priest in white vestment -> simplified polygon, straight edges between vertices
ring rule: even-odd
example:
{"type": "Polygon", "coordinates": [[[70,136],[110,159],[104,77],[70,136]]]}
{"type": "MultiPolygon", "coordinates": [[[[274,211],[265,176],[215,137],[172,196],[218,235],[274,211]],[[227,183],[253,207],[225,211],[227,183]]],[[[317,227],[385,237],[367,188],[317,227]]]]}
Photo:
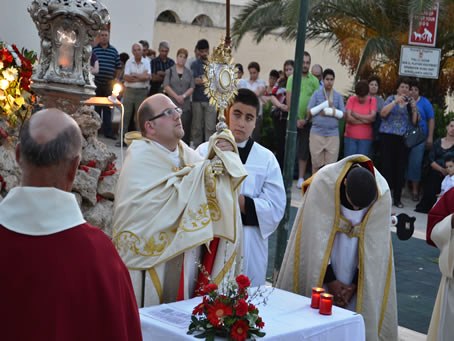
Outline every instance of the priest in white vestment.
{"type": "Polygon", "coordinates": [[[321,169],[303,185],[303,200],[292,229],[277,283],[277,287],[310,297],[312,287],[324,287],[335,296],[335,304],[362,314],[365,321],[367,341],[379,340],[388,341],[397,340],[397,310],[394,266],[390,227],[391,209],[391,199],[388,184],[365,155],[353,155],[321,169]]]}
{"type": "Polygon", "coordinates": [[[439,266],[442,276],[432,315],[427,338],[428,341],[441,341],[454,339],[454,229],[454,189],[451,189],[442,196],[432,209],[428,212],[427,242],[439,248],[440,252],[439,262],[439,266]]]}
{"type": "MultiPolygon", "coordinates": [[[[268,240],[270,235],[275,232],[283,216],[286,203],[286,195],[280,168],[277,160],[273,153],[253,140],[251,136],[256,124],[256,120],[259,107],[259,102],[255,93],[247,89],[240,89],[229,111],[229,126],[235,138],[241,160],[245,167],[248,174],[240,189],[240,205],[243,228],[243,258],[242,273],[246,274],[251,280],[252,286],[265,285],[268,258],[268,240]]],[[[199,153],[205,157],[208,153],[208,142],[198,146],[199,153]]]]}
{"type": "Polygon", "coordinates": [[[197,282],[201,280],[198,266],[203,264],[215,283],[219,284],[223,279],[234,276],[234,269],[240,256],[240,227],[237,191],[246,174],[239,158],[233,138],[228,131],[213,135],[210,140],[210,153],[221,161],[215,164],[210,160],[204,160],[181,140],[184,134],[181,122],[181,110],[166,96],[158,94],[146,99],[139,108],[138,117],[142,138],[133,141],[127,151],[116,189],[113,220],[114,234],[113,240],[123,260],[130,271],[137,299],[140,307],[194,297],[197,282]]]}

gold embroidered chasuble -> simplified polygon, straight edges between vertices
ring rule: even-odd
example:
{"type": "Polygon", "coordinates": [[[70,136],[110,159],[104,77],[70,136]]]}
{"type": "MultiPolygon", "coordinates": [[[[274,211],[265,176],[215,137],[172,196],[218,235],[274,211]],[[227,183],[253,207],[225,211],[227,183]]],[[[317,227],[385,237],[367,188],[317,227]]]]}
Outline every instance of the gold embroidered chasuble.
{"type": "Polygon", "coordinates": [[[324,167],[304,185],[309,185],[305,192],[292,229],[277,282],[276,287],[310,297],[312,287],[322,287],[336,233],[345,233],[351,237],[358,237],[358,266],[359,270],[356,311],[364,316],[366,331],[366,337],[368,341],[376,340],[397,341],[397,310],[394,266],[390,227],[391,205],[391,197],[387,182],[375,168],[374,171],[379,197],[366,213],[360,225],[354,226],[341,214],[340,193],[341,183],[351,166],[355,163],[371,162],[366,156],[354,155],[324,167]]]}
{"type": "MultiPolygon", "coordinates": [[[[146,270],[151,279],[152,297],[150,304],[162,303],[164,291],[165,264],[184,252],[209,243],[215,237],[219,237],[220,241],[211,276],[214,281],[220,283],[226,275],[233,276],[232,268],[240,250],[240,216],[237,193],[246,173],[237,152],[223,152],[214,145],[219,138],[228,139],[236,149],[233,137],[228,130],[210,137],[210,157],[204,160],[183,142],[179,142],[180,167],[176,168],[167,152],[148,139],[135,140],[128,149],[116,189],[113,221],[114,233],[113,241],[126,266],[131,270],[146,270]],[[222,160],[224,167],[224,175],[214,176],[210,160],[215,154],[222,160]]],[[[195,280],[187,276],[190,266],[185,260],[184,293],[185,299],[194,296],[189,290],[188,281],[195,280]]],[[[181,267],[172,271],[180,271],[181,267]]]]}

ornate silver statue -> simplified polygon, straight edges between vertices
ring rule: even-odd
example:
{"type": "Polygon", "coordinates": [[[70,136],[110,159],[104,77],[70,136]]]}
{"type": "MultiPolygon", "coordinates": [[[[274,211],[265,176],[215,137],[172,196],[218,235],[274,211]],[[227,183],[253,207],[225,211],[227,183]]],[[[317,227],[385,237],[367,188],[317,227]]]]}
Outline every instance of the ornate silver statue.
{"type": "Polygon", "coordinates": [[[73,113],[80,105],[80,101],[93,96],[95,87],[90,77],[91,43],[95,38],[99,30],[107,25],[110,19],[107,9],[102,4],[95,0],[34,0],[29,7],[28,10],[38,30],[41,41],[41,47],[39,63],[34,71],[32,88],[42,99],[45,105],[49,107],[58,107],[69,113],[73,113]]]}

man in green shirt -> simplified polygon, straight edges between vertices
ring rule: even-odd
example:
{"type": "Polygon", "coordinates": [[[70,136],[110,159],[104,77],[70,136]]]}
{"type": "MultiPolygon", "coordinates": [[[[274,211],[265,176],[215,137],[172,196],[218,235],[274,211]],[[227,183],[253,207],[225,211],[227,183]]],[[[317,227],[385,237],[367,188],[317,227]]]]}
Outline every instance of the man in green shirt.
{"type": "MultiPolygon", "coordinates": [[[[309,53],[305,51],[304,53],[302,71],[301,85],[298,110],[297,127],[297,137],[299,176],[297,187],[301,188],[304,181],[304,176],[306,172],[307,163],[310,156],[309,145],[309,135],[311,126],[311,122],[306,119],[307,106],[312,95],[315,91],[319,89],[319,80],[309,72],[311,61],[311,57],[309,53]]],[[[286,102],[290,105],[292,92],[293,76],[290,76],[287,82],[286,92],[287,94],[286,102]]]]}

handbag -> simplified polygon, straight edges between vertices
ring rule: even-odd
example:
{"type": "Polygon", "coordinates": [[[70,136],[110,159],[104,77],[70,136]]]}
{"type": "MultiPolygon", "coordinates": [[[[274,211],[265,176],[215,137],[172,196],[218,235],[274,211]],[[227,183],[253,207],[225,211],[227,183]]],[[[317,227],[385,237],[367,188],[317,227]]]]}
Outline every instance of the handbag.
{"type": "Polygon", "coordinates": [[[412,148],[417,145],[424,142],[426,139],[426,137],[424,133],[419,126],[412,126],[405,132],[404,136],[404,140],[405,144],[408,148],[412,148]]]}
{"type": "Polygon", "coordinates": [[[417,145],[424,142],[426,140],[426,136],[417,122],[416,125],[413,125],[411,119],[411,109],[409,104],[407,108],[409,115],[410,122],[410,126],[407,130],[404,135],[404,142],[407,147],[411,149],[412,148],[417,145]]]}

